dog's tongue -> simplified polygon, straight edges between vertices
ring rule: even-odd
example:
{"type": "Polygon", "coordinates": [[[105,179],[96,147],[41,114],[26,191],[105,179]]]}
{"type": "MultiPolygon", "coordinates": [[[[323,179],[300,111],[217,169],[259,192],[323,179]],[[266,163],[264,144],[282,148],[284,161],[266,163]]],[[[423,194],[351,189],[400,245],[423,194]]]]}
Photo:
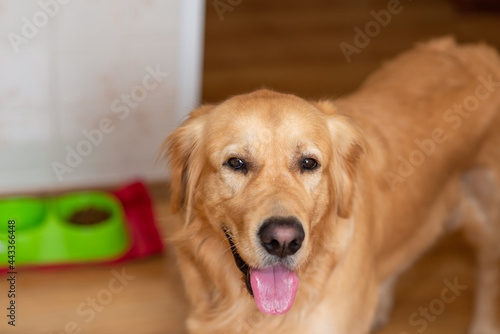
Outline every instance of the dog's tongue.
{"type": "Polygon", "coordinates": [[[276,315],[286,313],[291,307],[294,301],[299,282],[298,277],[295,272],[291,271],[285,267],[280,265],[264,267],[263,269],[251,269],[250,274],[250,280],[255,300],[260,311],[267,314],[276,315]]]}

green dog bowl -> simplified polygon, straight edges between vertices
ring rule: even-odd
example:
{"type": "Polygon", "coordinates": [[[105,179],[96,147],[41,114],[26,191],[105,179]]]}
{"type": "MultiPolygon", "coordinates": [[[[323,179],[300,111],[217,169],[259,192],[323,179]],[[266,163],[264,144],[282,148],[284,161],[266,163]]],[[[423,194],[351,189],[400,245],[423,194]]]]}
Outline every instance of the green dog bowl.
{"type": "Polygon", "coordinates": [[[108,260],[114,259],[126,252],[129,247],[129,238],[121,204],[112,194],[101,192],[75,192],[56,197],[42,198],[27,197],[15,198],[8,198],[0,200],[0,259],[7,263],[9,247],[13,233],[15,240],[15,265],[35,265],[66,264],[108,260]],[[15,221],[14,232],[10,232],[8,221],[15,221]]]}

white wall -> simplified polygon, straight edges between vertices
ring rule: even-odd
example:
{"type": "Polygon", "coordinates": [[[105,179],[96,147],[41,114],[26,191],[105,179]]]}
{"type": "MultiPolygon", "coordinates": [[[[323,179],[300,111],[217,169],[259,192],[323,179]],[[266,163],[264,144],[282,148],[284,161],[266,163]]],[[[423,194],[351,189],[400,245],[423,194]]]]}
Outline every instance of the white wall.
{"type": "Polygon", "coordinates": [[[155,155],[163,140],[199,101],[204,19],[204,0],[190,0],[0,0],[0,194],[34,192],[47,189],[116,184],[123,183],[137,177],[149,180],[157,180],[167,177],[164,164],[155,166],[155,155]]]}

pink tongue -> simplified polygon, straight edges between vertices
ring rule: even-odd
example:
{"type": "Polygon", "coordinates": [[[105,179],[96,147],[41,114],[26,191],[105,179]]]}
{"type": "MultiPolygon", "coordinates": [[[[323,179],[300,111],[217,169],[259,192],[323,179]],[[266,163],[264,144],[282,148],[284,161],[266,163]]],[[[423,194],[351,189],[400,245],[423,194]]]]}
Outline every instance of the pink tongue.
{"type": "Polygon", "coordinates": [[[276,315],[285,313],[292,307],[299,282],[298,276],[292,271],[281,265],[264,267],[263,269],[251,269],[250,274],[250,280],[255,300],[260,311],[267,314],[276,315]]]}

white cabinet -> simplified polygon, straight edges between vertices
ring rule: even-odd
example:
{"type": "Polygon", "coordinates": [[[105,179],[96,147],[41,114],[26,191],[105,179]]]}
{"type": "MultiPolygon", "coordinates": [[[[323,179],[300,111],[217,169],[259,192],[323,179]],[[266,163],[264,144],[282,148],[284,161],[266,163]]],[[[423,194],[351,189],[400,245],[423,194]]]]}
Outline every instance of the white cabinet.
{"type": "Polygon", "coordinates": [[[205,0],[46,0],[34,1],[0,0],[0,194],[119,184],[138,178],[149,181],[166,179],[167,175],[164,164],[155,165],[156,154],[164,139],[200,100],[205,0]]]}

